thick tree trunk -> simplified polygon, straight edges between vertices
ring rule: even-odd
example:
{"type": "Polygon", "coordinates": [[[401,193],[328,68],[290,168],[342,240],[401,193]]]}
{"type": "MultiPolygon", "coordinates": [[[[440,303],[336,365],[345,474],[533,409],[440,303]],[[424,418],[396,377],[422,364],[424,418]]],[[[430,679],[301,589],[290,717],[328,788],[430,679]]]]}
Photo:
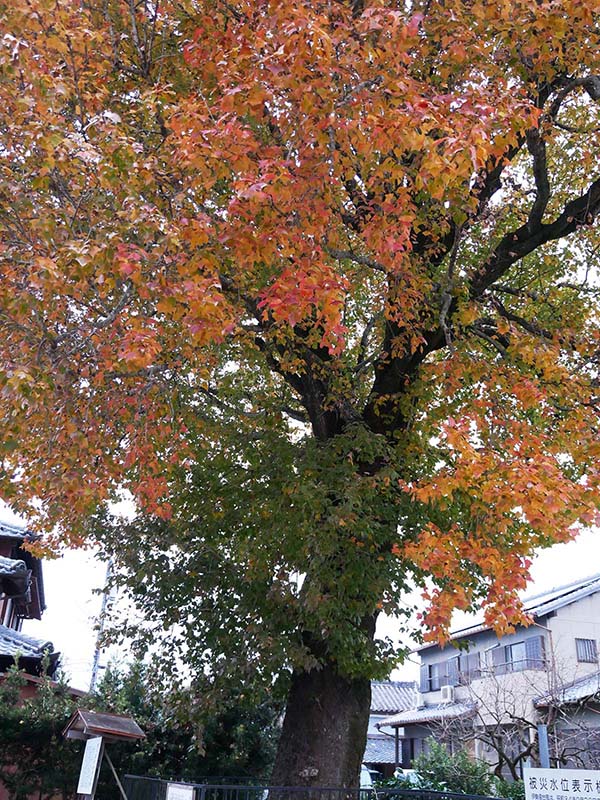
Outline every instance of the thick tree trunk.
{"type": "Polygon", "coordinates": [[[365,746],[371,696],[370,681],[366,678],[350,679],[340,676],[332,664],[327,663],[319,669],[294,674],[287,705],[283,728],[271,782],[275,786],[313,786],[358,787],[360,768],[365,746]]]}

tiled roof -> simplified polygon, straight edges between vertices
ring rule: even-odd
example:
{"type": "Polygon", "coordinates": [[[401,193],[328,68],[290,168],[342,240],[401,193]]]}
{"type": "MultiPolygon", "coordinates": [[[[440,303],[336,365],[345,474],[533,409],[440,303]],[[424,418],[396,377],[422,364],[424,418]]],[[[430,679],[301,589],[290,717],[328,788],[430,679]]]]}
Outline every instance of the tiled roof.
{"type": "MultiPolygon", "coordinates": [[[[535,618],[540,618],[574,602],[600,591],[600,574],[596,574],[562,586],[557,587],[538,594],[523,598],[523,608],[535,618]]],[[[461,639],[492,628],[480,620],[470,626],[452,631],[451,639],[461,639]]],[[[437,646],[437,643],[429,643],[416,649],[420,651],[437,646]]]]}
{"type": "Polygon", "coordinates": [[[23,540],[27,533],[26,528],[0,520],[0,538],[13,538],[17,540],[23,540]]]}
{"type": "Polygon", "coordinates": [[[12,559],[0,556],[0,576],[3,575],[17,576],[28,571],[25,562],[17,559],[12,559]]]}
{"type": "Polygon", "coordinates": [[[406,711],[389,717],[378,723],[378,727],[390,726],[392,727],[401,726],[409,724],[419,724],[474,715],[476,709],[473,704],[463,703],[447,703],[445,704],[436,704],[406,711]]]}
{"type": "Polygon", "coordinates": [[[600,694],[600,672],[595,672],[564,685],[559,691],[552,693],[547,693],[535,699],[534,704],[538,707],[546,707],[550,705],[556,705],[560,706],[564,705],[575,704],[581,701],[586,700],[600,694]]]}
{"type": "Polygon", "coordinates": [[[393,736],[389,735],[371,735],[367,737],[366,749],[363,758],[363,762],[367,764],[396,764],[395,753],[395,741],[393,736]]]}
{"type": "Polygon", "coordinates": [[[30,573],[24,561],[16,559],[7,558],[0,556],[0,595],[3,593],[10,597],[18,597],[26,594],[30,585],[30,573]]]}
{"type": "Polygon", "coordinates": [[[26,540],[32,540],[36,538],[25,526],[6,521],[0,518],[0,540],[8,540],[14,542],[11,548],[16,547],[20,559],[24,560],[28,569],[32,571],[31,595],[22,614],[25,618],[33,618],[40,619],[45,607],[45,597],[43,579],[42,564],[41,560],[30,553],[24,551],[21,545],[26,540]]]}
{"type": "Polygon", "coordinates": [[[51,642],[36,639],[2,625],[0,625],[0,656],[14,656],[18,653],[25,658],[42,658],[45,651],[53,654],[54,648],[51,642]]]}
{"type": "Polygon", "coordinates": [[[373,681],[371,684],[371,713],[381,713],[392,714],[412,708],[416,705],[417,689],[415,682],[385,681],[373,681]]]}

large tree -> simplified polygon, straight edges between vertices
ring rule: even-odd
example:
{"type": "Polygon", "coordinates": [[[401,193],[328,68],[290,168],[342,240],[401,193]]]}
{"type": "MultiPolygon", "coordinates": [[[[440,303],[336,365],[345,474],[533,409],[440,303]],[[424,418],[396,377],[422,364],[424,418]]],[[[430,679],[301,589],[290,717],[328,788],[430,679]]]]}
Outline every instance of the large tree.
{"type": "Polygon", "coordinates": [[[452,609],[481,603],[500,629],[520,617],[517,599],[533,548],[570,538],[576,525],[594,520],[598,503],[598,288],[593,279],[598,248],[600,45],[598,1],[564,0],[345,0],[282,2],[275,0],[5,0],[0,3],[0,231],[0,287],[3,492],[21,508],[31,500],[41,528],[72,543],[82,542],[85,518],[122,489],[130,489],[144,518],[120,547],[138,579],[138,591],[198,665],[210,659],[214,673],[244,666],[265,679],[282,666],[293,670],[275,781],[349,785],[356,781],[369,706],[369,677],[391,666],[395,653],[373,637],[379,611],[400,611],[411,579],[423,585],[431,603],[423,621],[429,635],[445,637],[452,609]]]}

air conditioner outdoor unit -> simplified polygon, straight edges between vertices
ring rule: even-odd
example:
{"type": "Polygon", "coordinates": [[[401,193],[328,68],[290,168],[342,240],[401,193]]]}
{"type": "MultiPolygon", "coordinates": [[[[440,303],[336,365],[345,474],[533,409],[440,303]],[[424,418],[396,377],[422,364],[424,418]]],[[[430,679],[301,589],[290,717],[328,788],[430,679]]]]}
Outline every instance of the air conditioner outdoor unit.
{"type": "Polygon", "coordinates": [[[454,687],[447,685],[441,687],[441,703],[449,703],[454,701],[454,687]]]}

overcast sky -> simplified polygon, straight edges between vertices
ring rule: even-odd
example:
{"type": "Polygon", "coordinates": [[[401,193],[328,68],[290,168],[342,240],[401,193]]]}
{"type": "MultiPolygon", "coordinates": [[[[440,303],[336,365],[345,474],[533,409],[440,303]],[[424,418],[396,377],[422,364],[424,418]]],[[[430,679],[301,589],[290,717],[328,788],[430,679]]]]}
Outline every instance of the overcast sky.
{"type": "MultiPolygon", "coordinates": [[[[51,641],[62,656],[62,664],[74,687],[84,689],[89,687],[96,637],[93,621],[99,613],[101,598],[92,591],[103,586],[107,566],[98,562],[89,551],[70,551],[61,558],[44,562],[44,579],[47,608],[42,620],[25,621],[23,631],[38,638],[51,641]]],[[[536,593],[600,572],[600,531],[590,530],[582,533],[576,541],[555,546],[542,552],[536,557],[532,570],[533,583],[528,593],[536,593]]],[[[414,657],[391,677],[407,680],[416,678],[418,657],[414,657]]],[[[0,520],[19,522],[6,507],[0,506],[0,520]]],[[[389,619],[382,627],[389,636],[394,634],[394,623],[389,619]]],[[[105,656],[100,663],[107,663],[105,656]]]]}

